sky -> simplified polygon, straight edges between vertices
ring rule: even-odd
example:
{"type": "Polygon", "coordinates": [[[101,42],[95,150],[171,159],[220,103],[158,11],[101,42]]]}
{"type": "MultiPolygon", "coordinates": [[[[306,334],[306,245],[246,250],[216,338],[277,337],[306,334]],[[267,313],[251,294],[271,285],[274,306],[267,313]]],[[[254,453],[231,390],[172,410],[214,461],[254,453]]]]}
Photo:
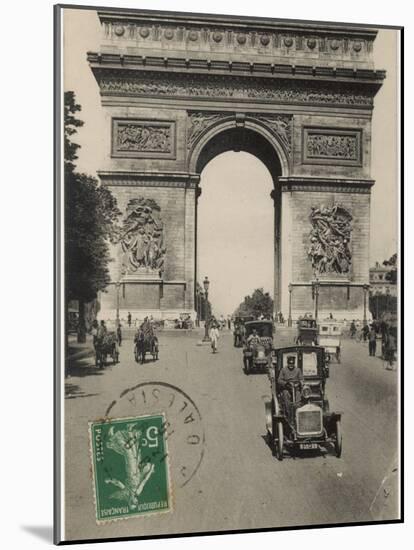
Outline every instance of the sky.
{"type": "MultiPolygon", "coordinates": [[[[210,296],[217,314],[232,313],[246,295],[261,287],[273,294],[273,205],[269,195],[272,188],[270,174],[258,159],[246,153],[227,152],[214,158],[204,169],[201,176],[202,195],[199,201],[198,234],[198,275],[200,283],[206,274],[211,281],[210,296]],[[253,200],[256,206],[254,210],[250,208],[253,200]]],[[[370,265],[388,258],[397,250],[398,221],[397,216],[398,194],[397,165],[397,110],[395,98],[398,94],[397,85],[397,33],[392,30],[380,30],[374,44],[374,60],[376,68],[387,70],[387,77],[376,97],[372,125],[372,163],[371,176],[376,182],[371,194],[371,220],[370,265]]],[[[66,10],[64,21],[64,90],[74,90],[82,109],[79,116],[85,123],[76,136],[76,142],[81,145],[77,165],[79,170],[94,175],[102,166],[106,152],[100,137],[106,131],[98,87],[86,60],[86,52],[100,50],[100,27],[96,11],[66,10]]]]}

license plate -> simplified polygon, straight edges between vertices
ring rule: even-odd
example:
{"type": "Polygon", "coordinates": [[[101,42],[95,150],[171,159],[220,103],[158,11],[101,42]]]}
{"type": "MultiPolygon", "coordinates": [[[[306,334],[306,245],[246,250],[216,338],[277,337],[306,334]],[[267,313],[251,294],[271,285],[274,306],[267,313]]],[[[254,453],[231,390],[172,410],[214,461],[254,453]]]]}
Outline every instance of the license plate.
{"type": "Polygon", "coordinates": [[[314,443],[301,443],[300,445],[300,449],[303,450],[317,449],[318,448],[318,444],[314,443]]]}

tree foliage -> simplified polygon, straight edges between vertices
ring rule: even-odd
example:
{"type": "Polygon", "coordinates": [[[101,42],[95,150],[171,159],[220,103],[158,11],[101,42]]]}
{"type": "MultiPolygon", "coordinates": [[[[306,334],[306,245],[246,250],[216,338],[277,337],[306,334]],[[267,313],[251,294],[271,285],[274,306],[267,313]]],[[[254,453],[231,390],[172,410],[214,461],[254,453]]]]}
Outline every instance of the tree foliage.
{"type": "Polygon", "coordinates": [[[383,263],[384,266],[390,267],[389,271],[386,275],[385,279],[393,284],[397,284],[397,255],[396,253],[391,256],[389,260],[385,260],[383,263]]]}
{"type": "Polygon", "coordinates": [[[65,136],[65,256],[66,300],[79,300],[79,331],[84,333],[84,304],[96,298],[98,292],[104,290],[110,281],[108,265],[110,261],[109,242],[115,241],[119,232],[117,221],[120,215],[115,198],[107,188],[100,186],[96,178],[75,171],[75,163],[79,146],[70,139],[84,123],[75,116],[81,109],[80,105],[76,103],[74,92],[65,92],[64,132],[65,136]]]}
{"type": "Polygon", "coordinates": [[[260,315],[264,315],[265,317],[272,316],[273,312],[273,301],[268,292],[264,292],[263,288],[258,288],[260,289],[255,289],[251,296],[246,296],[241,304],[240,304],[235,313],[236,316],[252,316],[256,318],[260,316],[260,315]]]}

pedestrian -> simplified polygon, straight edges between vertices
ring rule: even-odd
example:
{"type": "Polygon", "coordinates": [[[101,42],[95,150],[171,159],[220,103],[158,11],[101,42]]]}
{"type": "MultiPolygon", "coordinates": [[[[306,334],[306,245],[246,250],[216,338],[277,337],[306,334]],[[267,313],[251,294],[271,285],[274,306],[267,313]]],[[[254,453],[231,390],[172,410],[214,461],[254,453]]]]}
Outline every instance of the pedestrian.
{"type": "Polygon", "coordinates": [[[216,323],[213,323],[210,330],[210,334],[209,334],[211,342],[212,352],[215,353],[217,352],[219,333],[218,327],[216,323]]]}
{"type": "Polygon", "coordinates": [[[369,342],[369,356],[371,356],[375,357],[376,351],[376,332],[373,326],[371,325],[368,336],[369,342]]]}
{"type": "Polygon", "coordinates": [[[356,333],[356,328],[355,321],[353,320],[350,325],[350,334],[351,338],[354,338],[356,333]]]}
{"type": "Polygon", "coordinates": [[[121,325],[119,322],[118,325],[116,332],[117,336],[118,345],[121,346],[122,342],[122,334],[121,325]]]}
{"type": "Polygon", "coordinates": [[[231,330],[231,317],[229,314],[227,317],[228,330],[231,330]]]}
{"type": "Polygon", "coordinates": [[[128,326],[131,327],[131,325],[132,317],[130,312],[128,312],[127,321],[128,319],[128,326]]]}
{"type": "Polygon", "coordinates": [[[395,356],[397,348],[396,339],[394,335],[390,332],[387,339],[386,343],[385,352],[385,358],[387,362],[387,367],[386,365],[387,370],[394,370],[394,363],[396,359],[395,356]]]}
{"type": "MultiPolygon", "coordinates": [[[[363,333],[363,339],[365,343],[368,337],[369,331],[370,330],[368,324],[364,324],[362,331],[363,333]]],[[[373,324],[372,326],[374,326],[373,324]]]]}

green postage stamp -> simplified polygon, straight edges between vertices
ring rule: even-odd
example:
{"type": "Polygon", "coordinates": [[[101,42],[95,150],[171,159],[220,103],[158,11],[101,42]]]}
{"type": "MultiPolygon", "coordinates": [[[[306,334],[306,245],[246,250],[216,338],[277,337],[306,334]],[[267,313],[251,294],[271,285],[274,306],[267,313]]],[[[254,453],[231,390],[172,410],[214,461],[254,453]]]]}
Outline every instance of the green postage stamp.
{"type": "Polygon", "coordinates": [[[97,523],[157,512],[165,512],[171,510],[171,502],[167,448],[166,443],[164,414],[93,422],[89,423],[96,510],[97,523]]]}

